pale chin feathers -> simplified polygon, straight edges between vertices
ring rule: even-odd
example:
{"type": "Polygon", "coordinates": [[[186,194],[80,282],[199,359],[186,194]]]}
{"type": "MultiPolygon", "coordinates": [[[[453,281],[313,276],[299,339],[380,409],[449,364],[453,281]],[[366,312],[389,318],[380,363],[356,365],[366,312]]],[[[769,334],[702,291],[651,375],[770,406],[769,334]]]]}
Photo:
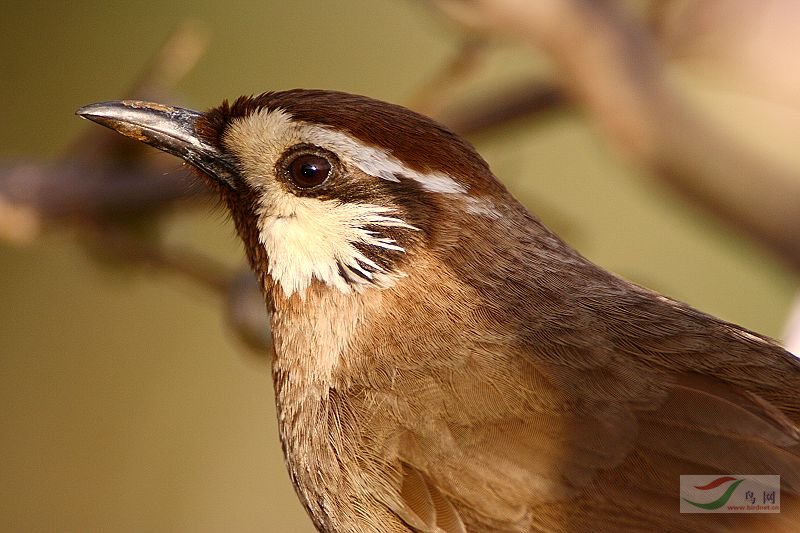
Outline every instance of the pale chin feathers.
{"type": "Polygon", "coordinates": [[[259,238],[267,253],[269,264],[268,272],[287,298],[298,292],[301,298],[314,279],[345,293],[363,290],[370,287],[383,288],[392,286],[404,273],[380,264],[361,250],[380,249],[403,253],[405,249],[393,239],[382,234],[380,228],[402,228],[413,231],[418,229],[393,216],[390,209],[372,204],[357,204],[295,196],[286,194],[271,205],[262,207],[259,217],[259,238]]]}

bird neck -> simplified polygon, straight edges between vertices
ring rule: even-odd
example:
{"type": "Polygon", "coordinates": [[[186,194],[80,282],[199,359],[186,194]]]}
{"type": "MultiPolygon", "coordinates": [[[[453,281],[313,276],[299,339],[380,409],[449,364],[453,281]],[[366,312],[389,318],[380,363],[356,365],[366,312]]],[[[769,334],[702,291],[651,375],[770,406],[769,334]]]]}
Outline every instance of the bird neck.
{"type": "MultiPolygon", "coordinates": [[[[285,296],[278,285],[267,283],[266,290],[272,309],[272,325],[276,355],[273,364],[275,371],[288,378],[287,383],[280,385],[288,387],[294,385],[305,388],[305,393],[317,396],[326,392],[332,385],[336,369],[342,355],[356,332],[356,327],[363,319],[363,306],[359,295],[343,293],[316,281],[304,292],[285,296]]],[[[301,390],[291,392],[301,394],[301,390]]]]}
{"type": "Polygon", "coordinates": [[[344,432],[339,419],[343,390],[348,385],[341,380],[340,364],[363,317],[361,298],[348,295],[320,284],[311,286],[303,296],[295,294],[288,298],[273,290],[267,292],[273,308],[272,327],[275,350],[273,373],[280,438],[292,482],[298,495],[318,528],[323,531],[351,531],[348,520],[351,513],[345,512],[352,505],[347,495],[363,490],[359,484],[363,482],[355,469],[357,464],[356,435],[344,432]]]}

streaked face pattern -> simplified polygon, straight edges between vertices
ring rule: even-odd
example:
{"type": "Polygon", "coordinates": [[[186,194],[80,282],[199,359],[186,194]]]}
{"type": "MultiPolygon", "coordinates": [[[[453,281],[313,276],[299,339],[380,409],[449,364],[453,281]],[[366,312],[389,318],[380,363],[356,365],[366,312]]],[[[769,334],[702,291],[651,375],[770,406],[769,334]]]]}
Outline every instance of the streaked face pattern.
{"type": "Polygon", "coordinates": [[[253,193],[257,238],[268,258],[268,273],[287,297],[297,294],[302,296],[314,279],[345,293],[389,287],[406,275],[403,267],[418,245],[430,238],[432,219],[440,199],[453,200],[466,211],[481,216],[499,216],[490,202],[477,199],[468,193],[468,186],[447,173],[437,170],[418,170],[403,162],[385,147],[376,146],[330,126],[297,119],[287,107],[264,106],[227,119],[217,141],[233,161],[246,188],[253,193]]]}

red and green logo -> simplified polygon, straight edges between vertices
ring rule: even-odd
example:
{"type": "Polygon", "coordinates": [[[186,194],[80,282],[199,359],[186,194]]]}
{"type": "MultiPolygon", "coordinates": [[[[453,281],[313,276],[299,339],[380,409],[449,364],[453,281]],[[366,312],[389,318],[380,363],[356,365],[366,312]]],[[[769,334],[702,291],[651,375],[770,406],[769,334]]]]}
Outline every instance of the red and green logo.
{"type": "Polygon", "coordinates": [[[775,474],[746,475],[738,472],[733,474],[689,475],[680,475],[680,513],[780,513],[780,476],[775,474]]]}
{"type": "Polygon", "coordinates": [[[684,498],[683,500],[692,505],[698,508],[708,510],[715,510],[720,508],[728,502],[736,489],[744,480],[728,476],[724,476],[715,479],[707,484],[699,486],[694,486],[695,489],[702,491],[710,491],[724,485],[729,484],[723,493],[715,500],[708,502],[697,502],[684,498]]]}

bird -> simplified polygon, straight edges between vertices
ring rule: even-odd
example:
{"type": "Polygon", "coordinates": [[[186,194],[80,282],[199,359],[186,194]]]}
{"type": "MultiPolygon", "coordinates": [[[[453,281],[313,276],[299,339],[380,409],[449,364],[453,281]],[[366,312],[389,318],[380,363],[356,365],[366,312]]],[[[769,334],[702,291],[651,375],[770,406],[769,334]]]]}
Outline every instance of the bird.
{"type": "Polygon", "coordinates": [[[614,275],[580,255],[514,198],[471,144],[436,121],[398,105],[337,91],[296,89],[241,97],[203,112],[136,100],[100,102],[80,108],[76,114],[180,158],[217,191],[234,224],[270,312],[274,349],[272,367],[279,435],[291,483],[317,529],[323,532],[433,532],[800,531],[800,361],[775,341],[614,275]],[[678,512],[680,475],[780,475],[780,514],[698,514],[678,512]]]}

